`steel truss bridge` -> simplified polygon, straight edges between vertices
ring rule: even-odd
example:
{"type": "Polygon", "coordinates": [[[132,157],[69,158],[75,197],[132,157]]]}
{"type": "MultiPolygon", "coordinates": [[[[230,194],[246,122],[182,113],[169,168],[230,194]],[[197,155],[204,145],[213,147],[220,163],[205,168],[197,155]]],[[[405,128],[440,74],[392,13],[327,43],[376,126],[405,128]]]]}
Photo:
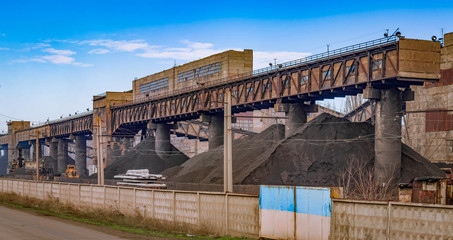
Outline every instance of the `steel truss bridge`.
{"type": "MultiPolygon", "coordinates": [[[[149,121],[155,123],[189,121],[199,118],[202,113],[212,114],[223,111],[223,100],[225,92],[228,88],[232,92],[233,106],[232,113],[270,108],[277,103],[313,102],[317,100],[329,99],[362,93],[364,88],[371,85],[375,88],[406,87],[413,85],[421,85],[426,81],[436,81],[440,77],[421,77],[416,74],[409,74],[410,70],[408,66],[415,60],[402,54],[401,45],[402,40],[395,36],[391,36],[351,46],[262,69],[228,78],[206,83],[195,87],[181,89],[150,97],[141,101],[111,108],[111,131],[113,136],[122,136],[144,129],[149,121]]],[[[53,137],[66,137],[72,134],[93,133],[93,114],[84,114],[48,123],[41,126],[16,132],[18,142],[33,139],[35,129],[39,129],[40,138],[53,137]]],[[[8,135],[0,136],[0,145],[8,143],[8,135]]],[[[192,135],[184,132],[180,134],[192,135]]]]}

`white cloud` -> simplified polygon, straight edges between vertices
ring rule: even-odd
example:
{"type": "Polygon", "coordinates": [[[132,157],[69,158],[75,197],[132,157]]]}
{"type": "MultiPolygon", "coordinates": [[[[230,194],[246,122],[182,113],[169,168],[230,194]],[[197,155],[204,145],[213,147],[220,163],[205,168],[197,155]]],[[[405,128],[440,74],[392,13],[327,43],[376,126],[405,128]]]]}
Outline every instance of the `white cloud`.
{"type": "Polygon", "coordinates": [[[24,52],[29,52],[29,51],[43,48],[47,47],[51,47],[51,45],[46,43],[37,43],[30,47],[27,47],[21,50],[17,50],[19,51],[24,52]]]}
{"type": "Polygon", "coordinates": [[[87,53],[92,54],[105,54],[111,52],[107,49],[94,49],[92,50],[91,50],[87,53]]]}
{"type": "Polygon", "coordinates": [[[188,40],[182,40],[181,43],[185,44],[189,47],[195,49],[206,49],[211,48],[215,45],[211,43],[194,42],[192,42],[188,40]]]}
{"type": "Polygon", "coordinates": [[[74,63],[71,64],[73,65],[83,67],[90,67],[95,65],[92,64],[87,64],[78,62],[74,62],[74,63]]]}
{"type": "Polygon", "coordinates": [[[156,47],[144,49],[144,52],[135,55],[146,58],[167,59],[172,59],[183,60],[187,61],[194,60],[206,57],[214,54],[219,53],[226,50],[218,49],[213,49],[214,44],[210,43],[194,42],[187,40],[180,41],[187,46],[182,48],[173,48],[175,47],[168,48],[156,47]]]}
{"type": "Polygon", "coordinates": [[[0,47],[0,50],[11,50],[8,48],[0,47]]]}
{"type": "Polygon", "coordinates": [[[46,55],[48,56],[44,56],[41,58],[51,63],[58,64],[72,64],[75,60],[74,58],[63,55],[46,55]]]}
{"type": "Polygon", "coordinates": [[[20,63],[35,62],[46,63],[47,61],[41,58],[30,58],[26,59],[22,59],[14,60],[12,62],[16,63],[20,63]]]}
{"type": "MultiPolygon", "coordinates": [[[[138,53],[135,55],[142,57],[148,58],[165,59],[172,59],[183,60],[187,61],[194,60],[202,58],[218,53],[225,51],[230,49],[215,49],[213,43],[192,42],[188,40],[184,40],[180,42],[187,46],[183,48],[157,48],[147,49],[142,53],[138,53]]],[[[260,68],[267,67],[270,62],[274,64],[274,59],[276,58],[278,63],[280,63],[302,58],[310,55],[310,53],[304,52],[276,51],[272,52],[260,51],[255,51],[254,54],[254,68],[260,68]]],[[[238,49],[231,49],[233,50],[240,50],[238,49]]]]}
{"type": "Polygon", "coordinates": [[[4,34],[0,34],[0,36],[5,37],[6,37],[6,34],[2,33],[4,34]]]}
{"type": "Polygon", "coordinates": [[[59,50],[52,48],[48,48],[41,50],[44,52],[46,52],[58,55],[72,55],[76,54],[76,52],[69,50],[59,50]]]}
{"type": "Polygon", "coordinates": [[[310,55],[311,55],[311,53],[305,52],[299,52],[279,51],[273,52],[255,51],[254,54],[254,69],[268,67],[270,62],[271,63],[275,63],[274,62],[276,58],[277,63],[281,63],[298,59],[306,57],[310,55]]]}
{"type": "Polygon", "coordinates": [[[145,49],[150,47],[146,41],[142,40],[122,40],[118,41],[107,39],[104,39],[100,40],[89,40],[77,42],[80,44],[87,44],[91,46],[101,46],[118,51],[133,52],[140,49],[145,49]]]}

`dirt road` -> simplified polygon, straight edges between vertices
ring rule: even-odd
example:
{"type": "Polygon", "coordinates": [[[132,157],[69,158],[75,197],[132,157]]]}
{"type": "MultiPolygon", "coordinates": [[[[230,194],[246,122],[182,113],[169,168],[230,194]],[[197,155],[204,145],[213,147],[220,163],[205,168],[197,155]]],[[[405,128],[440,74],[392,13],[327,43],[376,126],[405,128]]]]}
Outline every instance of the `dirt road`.
{"type": "Polygon", "coordinates": [[[161,240],[170,238],[143,236],[103,227],[91,225],[49,216],[39,215],[33,212],[24,211],[10,208],[0,205],[0,240],[6,239],[10,240],[21,239],[27,240],[32,239],[38,240],[51,239],[78,240],[82,239],[101,240],[107,239],[109,240],[132,239],[157,239],[161,240]]]}

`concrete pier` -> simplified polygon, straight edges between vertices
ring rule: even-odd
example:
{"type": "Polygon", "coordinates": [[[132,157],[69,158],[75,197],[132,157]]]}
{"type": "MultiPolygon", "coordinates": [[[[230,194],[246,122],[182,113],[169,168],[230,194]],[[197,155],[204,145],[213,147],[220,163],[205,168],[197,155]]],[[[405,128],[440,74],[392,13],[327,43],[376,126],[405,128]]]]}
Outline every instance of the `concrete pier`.
{"type": "Polygon", "coordinates": [[[58,158],[57,174],[62,174],[66,172],[67,164],[66,162],[68,157],[68,146],[67,142],[63,139],[58,139],[58,155],[57,160],[58,158]]]}
{"type": "Polygon", "coordinates": [[[209,150],[211,150],[218,147],[219,146],[223,145],[224,137],[224,118],[223,113],[221,114],[210,115],[208,119],[209,125],[209,150]]]}
{"type": "Polygon", "coordinates": [[[22,148],[22,154],[23,158],[27,161],[30,161],[31,160],[31,156],[29,155],[31,155],[30,148],[32,146],[28,145],[22,148]]]}
{"type": "Polygon", "coordinates": [[[81,176],[86,176],[87,174],[86,161],[86,137],[82,135],[77,135],[75,138],[75,160],[76,170],[80,177],[81,176]]]}
{"type": "Polygon", "coordinates": [[[37,152],[36,149],[36,143],[35,141],[31,141],[31,145],[32,149],[31,147],[32,154],[31,159],[32,161],[36,161],[36,154],[37,154],[40,159],[42,156],[41,144],[39,143],[38,142],[39,147],[38,145],[38,154],[37,152]]]}
{"type": "Polygon", "coordinates": [[[170,135],[170,127],[168,124],[164,123],[158,123],[160,124],[156,124],[155,137],[155,147],[156,153],[159,157],[164,158],[165,158],[167,153],[168,154],[171,150],[170,135]]]}
{"type": "Polygon", "coordinates": [[[376,115],[375,130],[375,161],[374,172],[376,180],[386,184],[390,180],[395,180],[400,178],[401,174],[401,122],[402,100],[401,91],[396,88],[391,88],[389,89],[384,89],[380,90],[380,96],[376,100],[376,110],[375,117],[376,115]]]}
{"type": "Polygon", "coordinates": [[[298,128],[304,125],[307,121],[307,115],[308,111],[307,110],[308,106],[302,103],[295,103],[291,104],[288,104],[288,110],[287,115],[288,119],[286,120],[285,129],[285,137],[287,137],[294,133],[298,128]]]}
{"type": "Polygon", "coordinates": [[[52,157],[54,173],[56,173],[58,169],[58,139],[56,138],[52,138],[49,142],[49,152],[51,159],[52,157]]]}

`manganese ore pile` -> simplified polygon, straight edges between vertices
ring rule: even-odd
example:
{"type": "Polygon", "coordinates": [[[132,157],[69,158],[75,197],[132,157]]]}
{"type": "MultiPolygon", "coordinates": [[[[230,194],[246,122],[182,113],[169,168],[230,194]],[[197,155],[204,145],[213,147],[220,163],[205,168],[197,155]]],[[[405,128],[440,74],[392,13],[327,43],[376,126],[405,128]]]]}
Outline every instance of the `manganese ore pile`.
{"type": "MultiPolygon", "coordinates": [[[[361,162],[367,166],[374,166],[374,126],[367,123],[356,123],[324,113],[298,129],[290,137],[284,138],[284,125],[274,125],[259,134],[234,141],[233,145],[233,178],[234,184],[264,184],[287,185],[323,186],[336,186],[339,176],[352,160],[361,162]]],[[[166,176],[168,182],[223,184],[223,146],[220,147],[198,155],[185,162],[181,165],[170,168],[161,173],[166,176]]],[[[426,176],[445,176],[441,170],[409,147],[402,144],[402,177],[395,181],[402,182],[408,182],[415,177],[426,176]]]]}
{"type": "Polygon", "coordinates": [[[105,177],[109,179],[113,179],[115,175],[127,173],[127,170],[140,169],[148,169],[150,174],[157,174],[168,168],[180,165],[189,159],[185,154],[181,152],[172,145],[170,152],[166,153],[164,158],[162,158],[156,154],[155,147],[155,142],[154,137],[150,136],[145,139],[138,144],[133,148],[128,151],[122,156],[115,161],[110,165],[106,167],[104,171],[105,177]]]}

